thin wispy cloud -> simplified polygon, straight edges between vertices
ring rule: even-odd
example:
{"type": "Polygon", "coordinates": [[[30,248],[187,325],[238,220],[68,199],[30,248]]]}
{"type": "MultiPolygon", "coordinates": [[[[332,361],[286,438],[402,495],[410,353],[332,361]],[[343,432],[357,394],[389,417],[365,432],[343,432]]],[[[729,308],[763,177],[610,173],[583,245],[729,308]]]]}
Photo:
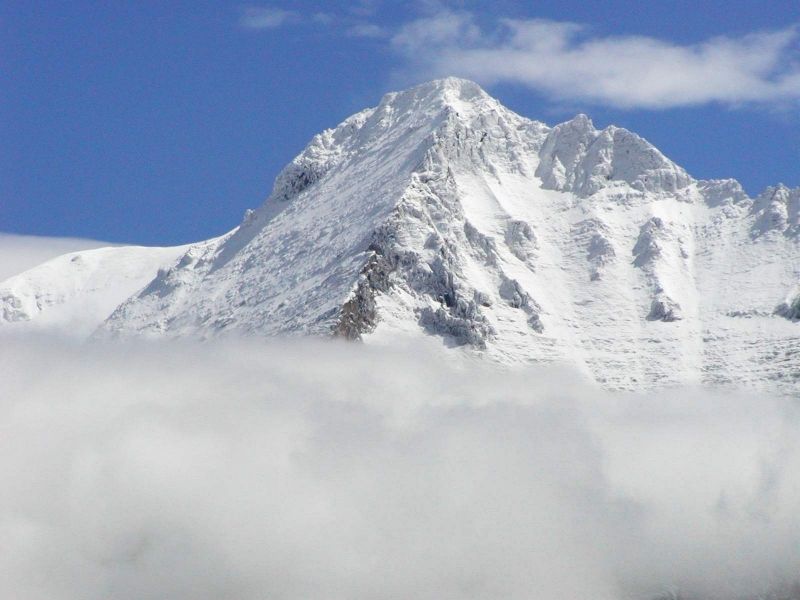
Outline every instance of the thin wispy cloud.
{"type": "Polygon", "coordinates": [[[322,11],[306,14],[294,11],[271,7],[259,7],[252,6],[241,9],[238,23],[243,29],[258,30],[274,30],[289,25],[324,25],[328,26],[336,23],[339,19],[335,13],[322,11]]]}
{"type": "Polygon", "coordinates": [[[488,85],[507,82],[520,84],[558,101],[579,101],[621,108],[663,109],[716,103],[732,106],[754,104],[790,104],[800,102],[800,27],[792,25],[777,31],[755,32],[739,37],[718,36],[695,44],[684,45],[647,36],[597,35],[581,24],[538,19],[497,19],[491,28],[479,25],[474,13],[442,10],[405,24],[396,31],[391,40],[392,48],[404,57],[417,76],[460,75],[488,85]]]}
{"type": "Polygon", "coordinates": [[[351,26],[345,33],[350,37],[367,38],[378,39],[388,37],[388,33],[384,28],[372,23],[362,23],[351,26]]]}
{"type": "Polygon", "coordinates": [[[288,24],[300,21],[300,16],[295,12],[277,8],[269,7],[256,7],[250,6],[242,9],[239,21],[240,26],[246,29],[258,30],[275,29],[288,24]]]}
{"type": "Polygon", "coordinates": [[[333,23],[336,19],[335,15],[331,13],[325,12],[317,12],[312,15],[311,20],[315,23],[326,25],[333,23]]]}
{"type": "Polygon", "coordinates": [[[381,4],[381,0],[357,0],[348,7],[348,11],[352,14],[360,16],[367,16],[374,15],[379,9],[381,4]]]}

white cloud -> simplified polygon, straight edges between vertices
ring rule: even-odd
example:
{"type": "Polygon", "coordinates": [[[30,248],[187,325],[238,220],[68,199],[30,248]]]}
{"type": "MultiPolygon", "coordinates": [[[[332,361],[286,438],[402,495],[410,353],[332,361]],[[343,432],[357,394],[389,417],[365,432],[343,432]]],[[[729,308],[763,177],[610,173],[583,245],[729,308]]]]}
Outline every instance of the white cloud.
{"type": "Polygon", "coordinates": [[[419,62],[431,62],[432,69],[438,60],[434,54],[440,50],[461,47],[471,47],[480,43],[482,39],[482,32],[475,23],[471,14],[445,11],[413,21],[403,26],[392,38],[392,43],[394,47],[413,60],[419,62]]]}
{"type": "Polygon", "coordinates": [[[336,21],[336,17],[332,13],[322,12],[317,12],[312,15],[311,20],[315,23],[323,25],[328,25],[336,21]]]}
{"type": "Polygon", "coordinates": [[[474,79],[486,84],[509,82],[521,84],[557,100],[581,101],[624,108],[658,109],[716,103],[735,105],[754,103],[792,103],[800,100],[800,30],[795,25],[773,32],[758,32],[739,37],[714,37],[697,44],[683,45],[644,36],[597,36],[579,24],[536,19],[498,19],[495,30],[480,29],[472,13],[444,10],[405,24],[392,39],[393,47],[407,58],[415,72],[423,71],[427,76],[456,75],[474,79]]]}
{"type": "Polygon", "coordinates": [[[243,8],[240,16],[239,25],[245,28],[257,30],[278,28],[284,25],[299,21],[299,15],[295,12],[277,8],[269,7],[259,7],[251,6],[243,8]]]}
{"type": "Polygon", "coordinates": [[[369,23],[360,23],[354,25],[347,29],[346,34],[351,37],[370,38],[377,39],[387,37],[387,31],[383,28],[375,24],[369,23]]]}
{"type": "Polygon", "coordinates": [[[337,16],[333,13],[320,11],[307,14],[302,14],[298,12],[270,7],[246,7],[241,10],[239,22],[240,26],[246,29],[259,30],[277,29],[286,25],[306,25],[311,24],[329,26],[337,22],[337,16]]]}
{"type": "Polygon", "coordinates": [[[352,14],[362,17],[370,16],[375,14],[379,10],[382,0],[354,0],[348,4],[348,11],[352,14]]]}
{"type": "Polygon", "coordinates": [[[33,600],[279,598],[648,598],[677,586],[684,597],[734,598],[792,581],[800,571],[800,428],[796,407],[761,393],[749,397],[685,389],[643,396],[609,394],[573,383],[576,378],[548,367],[522,372],[497,372],[475,366],[464,370],[431,356],[328,343],[177,343],[74,347],[49,340],[4,340],[0,353],[0,596],[33,600]]]}

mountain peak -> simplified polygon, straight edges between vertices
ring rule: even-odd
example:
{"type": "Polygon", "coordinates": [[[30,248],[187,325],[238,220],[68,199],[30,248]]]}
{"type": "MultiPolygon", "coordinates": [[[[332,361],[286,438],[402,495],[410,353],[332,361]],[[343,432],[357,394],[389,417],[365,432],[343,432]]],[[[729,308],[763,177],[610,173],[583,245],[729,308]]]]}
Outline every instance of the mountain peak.
{"type": "Polygon", "coordinates": [[[453,77],[449,77],[423,83],[405,90],[384,95],[376,111],[389,109],[396,113],[421,112],[430,114],[437,113],[445,108],[451,108],[458,112],[468,113],[480,107],[488,105],[499,106],[499,103],[476,83],[469,80],[453,77]]]}
{"type": "Polygon", "coordinates": [[[589,116],[583,113],[578,113],[575,117],[559,125],[559,127],[571,129],[584,132],[592,132],[596,131],[593,122],[589,116]]]}
{"type": "Polygon", "coordinates": [[[598,131],[587,115],[580,113],[573,118],[554,127],[550,132],[541,151],[541,160],[537,172],[545,187],[561,191],[570,191],[581,197],[588,197],[607,187],[623,183],[641,192],[672,193],[691,184],[693,180],[685,171],[667,158],[651,144],[639,136],[623,128],[610,126],[598,131]]]}
{"type": "Polygon", "coordinates": [[[400,92],[395,93],[399,95],[409,94],[433,97],[440,96],[448,98],[457,98],[463,101],[468,101],[474,99],[483,99],[490,98],[489,94],[477,83],[470,80],[452,76],[438,79],[425,82],[412,87],[400,92]]]}

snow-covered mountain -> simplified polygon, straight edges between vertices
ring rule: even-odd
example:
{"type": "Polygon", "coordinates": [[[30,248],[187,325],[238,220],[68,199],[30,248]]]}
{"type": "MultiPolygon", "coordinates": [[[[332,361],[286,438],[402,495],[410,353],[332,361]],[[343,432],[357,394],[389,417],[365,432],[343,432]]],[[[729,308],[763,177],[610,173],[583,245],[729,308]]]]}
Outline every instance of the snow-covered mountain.
{"type": "MultiPolygon", "coordinates": [[[[440,341],[443,348],[477,353],[510,365],[536,361],[567,361],[606,386],[631,388],[669,383],[800,383],[800,189],[771,188],[752,200],[735,180],[697,181],[637,134],[613,126],[598,131],[584,114],[554,127],[513,114],[472,82],[449,78],[385,96],[377,107],[365,110],[317,136],[277,177],[271,196],[230,234],[183,249],[177,261],[124,300],[100,327],[101,335],[213,336],[228,333],[264,335],[336,335],[378,344],[423,337],[440,341]]],[[[0,292],[0,319],[29,296],[0,292]]]]}

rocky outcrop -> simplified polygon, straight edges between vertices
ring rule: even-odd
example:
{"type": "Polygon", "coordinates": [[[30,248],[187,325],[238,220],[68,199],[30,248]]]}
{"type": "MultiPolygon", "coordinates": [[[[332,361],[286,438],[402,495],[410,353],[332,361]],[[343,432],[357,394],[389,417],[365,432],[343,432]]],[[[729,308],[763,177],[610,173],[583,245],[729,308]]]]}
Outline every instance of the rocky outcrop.
{"type": "Polygon", "coordinates": [[[798,293],[788,298],[776,307],[775,312],[776,314],[794,322],[800,321],[800,291],[798,293]]]}

